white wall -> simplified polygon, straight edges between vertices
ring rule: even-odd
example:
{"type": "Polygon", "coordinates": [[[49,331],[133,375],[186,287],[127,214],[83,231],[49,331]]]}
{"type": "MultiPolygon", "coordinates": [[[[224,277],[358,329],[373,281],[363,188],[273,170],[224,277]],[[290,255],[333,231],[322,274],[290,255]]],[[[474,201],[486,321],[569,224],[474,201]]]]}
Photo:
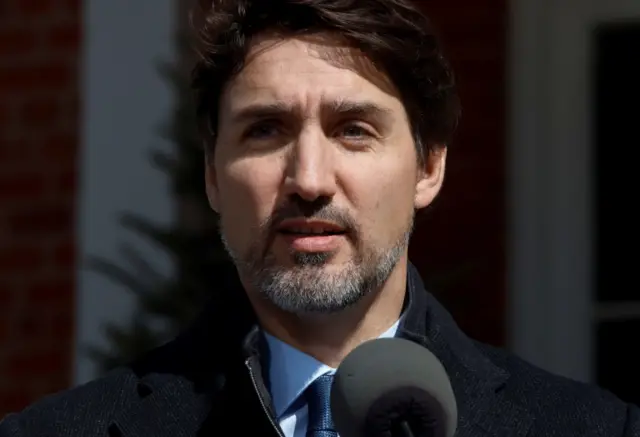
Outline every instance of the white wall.
{"type": "Polygon", "coordinates": [[[591,91],[592,30],[599,22],[640,17],[640,0],[511,0],[510,53],[510,110],[511,118],[509,174],[510,203],[511,207],[509,292],[511,304],[509,331],[511,348],[521,356],[546,369],[580,380],[593,381],[593,295],[592,254],[593,226],[591,214],[592,190],[590,121],[592,96],[591,91]]]}
{"type": "MultiPolygon", "coordinates": [[[[149,149],[159,146],[167,147],[157,134],[158,126],[171,115],[172,93],[169,85],[156,72],[155,62],[173,59],[174,0],[85,0],[84,27],[85,38],[83,70],[83,117],[82,148],[79,166],[81,170],[80,199],[78,222],[79,261],[92,254],[118,260],[118,246],[130,241],[143,251],[151,262],[164,266],[169,265],[163,253],[122,229],[117,222],[118,215],[125,211],[139,213],[160,223],[169,223],[171,216],[171,203],[166,176],[153,168],[149,160],[149,149]]],[[[83,346],[105,344],[101,326],[108,321],[125,321],[130,314],[133,302],[128,292],[95,273],[86,271],[81,265],[78,273],[77,306],[77,351],[75,381],[80,384],[94,377],[94,365],[82,352],[83,346]]]]}

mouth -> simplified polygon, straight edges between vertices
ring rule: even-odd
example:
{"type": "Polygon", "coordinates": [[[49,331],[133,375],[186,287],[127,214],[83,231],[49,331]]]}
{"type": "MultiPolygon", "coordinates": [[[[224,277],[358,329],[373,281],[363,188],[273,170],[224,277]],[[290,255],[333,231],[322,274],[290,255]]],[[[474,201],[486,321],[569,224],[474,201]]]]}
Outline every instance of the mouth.
{"type": "Polygon", "coordinates": [[[344,228],[334,223],[324,221],[308,220],[310,221],[300,220],[287,220],[289,221],[284,221],[276,228],[277,232],[288,235],[310,236],[308,237],[319,236],[342,235],[347,233],[344,228]]]}
{"type": "Polygon", "coordinates": [[[327,252],[337,250],[347,232],[346,229],[334,223],[324,221],[310,220],[288,220],[282,222],[276,229],[277,233],[282,237],[291,250],[302,252],[327,252]]]}

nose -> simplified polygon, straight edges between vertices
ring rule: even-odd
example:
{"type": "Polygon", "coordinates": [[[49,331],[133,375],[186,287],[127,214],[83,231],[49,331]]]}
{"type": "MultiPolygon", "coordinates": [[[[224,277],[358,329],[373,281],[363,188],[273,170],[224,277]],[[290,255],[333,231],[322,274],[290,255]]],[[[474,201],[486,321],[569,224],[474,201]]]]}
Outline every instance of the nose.
{"type": "Polygon", "coordinates": [[[308,201],[313,201],[319,198],[329,198],[333,197],[337,189],[335,174],[333,150],[330,143],[320,128],[316,130],[308,129],[301,132],[290,153],[287,165],[287,172],[285,180],[285,190],[287,195],[297,195],[308,201]]]}

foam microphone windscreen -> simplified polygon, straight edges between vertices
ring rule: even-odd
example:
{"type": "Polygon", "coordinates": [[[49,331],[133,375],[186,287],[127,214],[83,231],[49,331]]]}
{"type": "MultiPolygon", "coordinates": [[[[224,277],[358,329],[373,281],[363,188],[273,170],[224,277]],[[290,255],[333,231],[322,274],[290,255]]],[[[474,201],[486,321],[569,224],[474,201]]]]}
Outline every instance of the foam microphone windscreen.
{"type": "Polygon", "coordinates": [[[435,355],[421,345],[400,338],[387,338],[368,341],[354,349],[343,361],[337,369],[331,392],[331,410],[336,429],[341,437],[397,437],[402,436],[425,437],[451,437],[455,434],[457,419],[457,408],[454,394],[446,371],[435,355]]]}

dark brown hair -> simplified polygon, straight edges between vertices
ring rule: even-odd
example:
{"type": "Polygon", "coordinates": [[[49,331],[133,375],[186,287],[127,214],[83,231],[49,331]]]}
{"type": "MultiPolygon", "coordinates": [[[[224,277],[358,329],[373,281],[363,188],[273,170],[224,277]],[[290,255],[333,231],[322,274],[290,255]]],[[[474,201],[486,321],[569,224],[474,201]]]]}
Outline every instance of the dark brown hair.
{"type": "Polygon", "coordinates": [[[193,16],[198,22],[198,59],[193,71],[193,87],[196,93],[196,108],[199,125],[211,140],[207,147],[213,147],[218,119],[219,100],[225,84],[242,69],[252,38],[261,33],[274,31],[284,36],[310,35],[328,33],[337,35],[365,54],[377,69],[388,77],[399,92],[409,118],[420,158],[437,146],[450,144],[460,116],[460,107],[453,74],[448,62],[444,59],[439,43],[428,19],[408,0],[209,0],[200,2],[201,10],[193,16]]]}

